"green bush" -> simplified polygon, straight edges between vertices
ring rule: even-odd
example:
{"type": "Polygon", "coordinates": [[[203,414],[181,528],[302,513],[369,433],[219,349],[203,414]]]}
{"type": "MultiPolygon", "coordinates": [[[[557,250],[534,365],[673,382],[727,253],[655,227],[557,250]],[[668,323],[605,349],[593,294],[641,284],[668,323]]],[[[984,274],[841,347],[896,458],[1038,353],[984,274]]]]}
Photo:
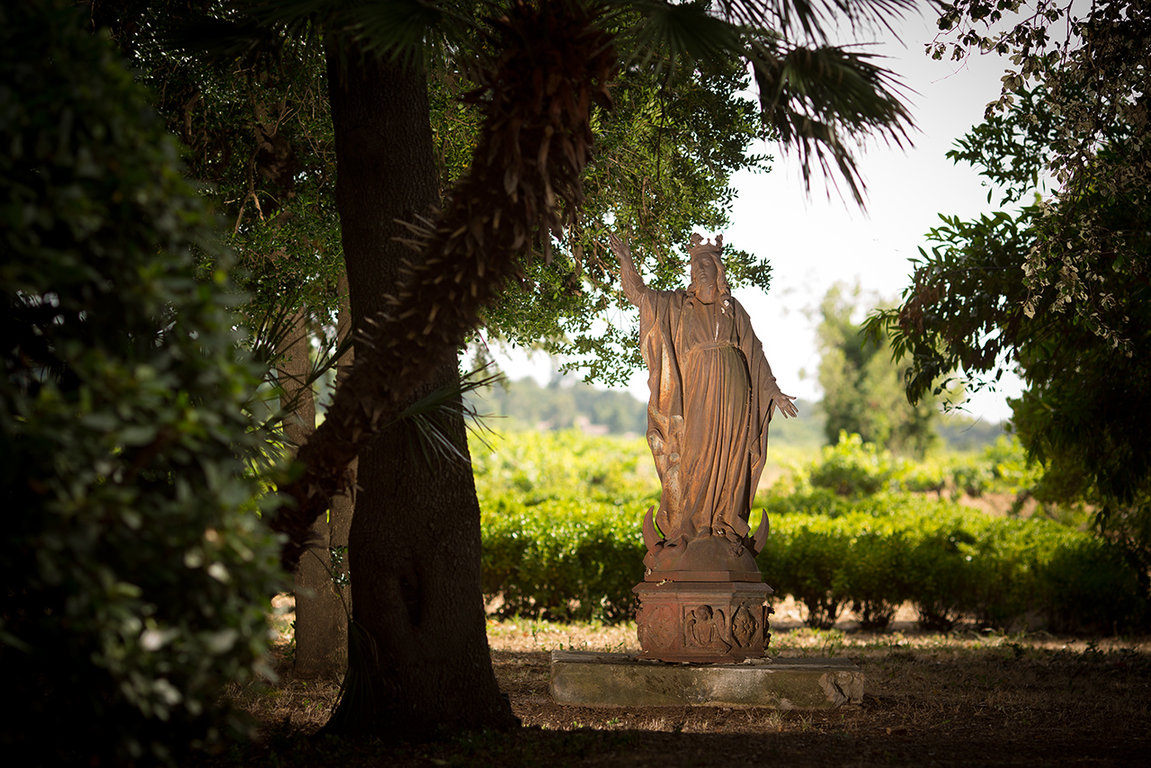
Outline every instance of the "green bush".
{"type": "Polygon", "coordinates": [[[1044,557],[1054,544],[1052,535],[1058,527],[1043,521],[999,520],[973,516],[964,523],[974,539],[972,548],[978,557],[968,571],[969,584],[962,603],[979,624],[990,627],[1007,627],[1041,604],[1038,592],[1040,574],[1037,569],[1037,558],[1044,557]]]}
{"type": "Polygon", "coordinates": [[[907,575],[910,591],[909,598],[919,614],[918,622],[924,629],[943,630],[950,629],[968,604],[974,556],[971,549],[974,537],[964,525],[965,517],[959,513],[934,519],[910,518],[913,523],[904,527],[908,534],[907,575]]]}
{"type": "Polygon", "coordinates": [[[282,586],[275,540],[258,521],[255,500],[260,490],[240,455],[259,447],[241,408],[259,383],[258,371],[239,352],[225,300],[226,279],[218,272],[210,283],[196,280],[193,253],[213,250],[214,227],[176,165],[177,151],[107,40],[92,35],[83,6],[59,1],[5,4],[0,11],[0,307],[5,375],[0,382],[0,460],[7,517],[0,561],[0,663],[10,704],[0,738],[5,754],[25,754],[38,764],[149,765],[218,740],[239,722],[221,701],[222,686],[265,672],[267,598],[282,586]]]}
{"type": "MultiPolygon", "coordinates": [[[[888,625],[896,607],[909,600],[917,609],[921,626],[945,630],[963,617],[1001,629],[1039,621],[1060,629],[1130,627],[1148,618],[1137,584],[1137,569],[1093,536],[1046,519],[998,519],[940,498],[890,490],[892,484],[907,488],[917,465],[894,466],[885,487],[870,494],[841,495],[829,487],[812,487],[801,477],[791,493],[769,492],[759,498],[771,521],[771,534],[758,560],[762,573],[778,599],[790,595],[806,606],[809,625],[826,628],[851,604],[864,626],[877,629],[888,625]]],[[[642,578],[641,512],[659,499],[643,441],[591,438],[577,434],[537,435],[520,433],[503,436],[476,471],[484,512],[484,588],[487,596],[503,595],[501,613],[566,618],[623,618],[632,615],[632,586],[642,578]],[[514,480],[530,468],[532,493],[521,494],[514,480]],[[604,482],[595,480],[612,461],[619,467],[604,482]]],[[[930,485],[946,472],[944,463],[932,462],[924,475],[930,485]]],[[[868,453],[848,438],[840,453],[868,453]]]]}
{"type": "Polygon", "coordinates": [[[805,623],[812,627],[829,628],[834,624],[848,596],[843,574],[850,553],[851,519],[793,515],[779,521],[773,528],[759,560],[765,579],[779,597],[789,594],[805,605],[807,612],[805,623]]]}
{"type": "Polygon", "coordinates": [[[808,480],[813,487],[830,489],[843,496],[856,496],[873,494],[889,486],[895,471],[894,460],[889,452],[879,450],[874,444],[864,443],[858,434],[849,435],[841,431],[836,446],[825,446],[822,450],[820,459],[808,468],[808,480]]]}
{"type": "Polygon", "coordinates": [[[941,495],[947,483],[947,473],[943,465],[934,461],[926,461],[922,462],[907,462],[897,471],[896,481],[902,490],[913,493],[935,493],[941,495]]]}
{"type": "Polygon", "coordinates": [[[633,587],[643,579],[645,549],[642,541],[641,516],[602,502],[548,502],[530,506],[504,505],[483,511],[482,588],[487,599],[502,598],[498,614],[533,616],[559,620],[580,619],[622,620],[634,615],[633,587]]]}
{"type": "Polygon", "coordinates": [[[836,517],[855,512],[860,507],[856,501],[840,495],[828,488],[813,488],[806,491],[785,494],[769,493],[760,500],[760,505],[768,514],[771,521],[791,515],[822,515],[830,517],[836,517]]]}
{"type": "Polygon", "coordinates": [[[1043,474],[1042,468],[1038,464],[1028,461],[1025,450],[1017,436],[999,436],[994,444],[984,450],[983,461],[989,469],[994,487],[999,491],[1017,494],[1032,489],[1039,481],[1043,474]]]}
{"type": "Polygon", "coordinates": [[[1119,547],[1098,539],[1063,529],[1058,531],[1044,558],[1037,566],[1041,571],[1039,580],[1040,603],[1053,630],[1073,632],[1115,632],[1134,626],[1145,626],[1148,618],[1148,606],[1139,584],[1138,572],[1119,547]]]}
{"type": "Polygon", "coordinates": [[[977,499],[992,488],[992,477],[990,469],[982,462],[972,460],[955,465],[952,470],[952,480],[957,498],[959,494],[964,494],[977,499]]]}
{"type": "Polygon", "coordinates": [[[850,597],[853,609],[863,628],[875,630],[886,628],[890,623],[897,609],[911,594],[909,574],[909,550],[906,533],[883,521],[863,520],[857,527],[843,571],[844,588],[850,597]]]}

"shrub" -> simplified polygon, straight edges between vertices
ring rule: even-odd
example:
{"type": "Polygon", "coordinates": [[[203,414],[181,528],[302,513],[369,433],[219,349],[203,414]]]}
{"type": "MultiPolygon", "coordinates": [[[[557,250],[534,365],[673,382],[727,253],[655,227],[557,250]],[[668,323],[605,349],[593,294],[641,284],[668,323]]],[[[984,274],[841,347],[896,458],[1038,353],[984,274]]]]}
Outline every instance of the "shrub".
{"type": "Polygon", "coordinates": [[[982,626],[1005,628],[1018,621],[1039,605],[1039,574],[1036,567],[1037,557],[1042,557],[1055,544],[1051,535],[1055,527],[1043,521],[997,520],[972,515],[964,524],[974,539],[972,548],[977,555],[968,571],[969,587],[961,602],[982,626]]]}
{"type": "Polygon", "coordinates": [[[853,512],[858,507],[856,503],[828,488],[813,488],[808,491],[784,494],[768,494],[759,502],[771,520],[790,515],[821,515],[836,517],[853,512]]]}
{"type": "Polygon", "coordinates": [[[834,446],[825,446],[822,450],[820,459],[809,467],[808,473],[809,481],[813,487],[830,489],[843,496],[856,496],[873,494],[889,485],[894,473],[893,458],[889,452],[879,450],[874,444],[864,443],[858,434],[848,435],[841,430],[838,443],[834,446]]]}
{"type": "Polygon", "coordinates": [[[1054,541],[1037,567],[1041,570],[1040,583],[1041,605],[1053,630],[1071,632],[1115,632],[1134,626],[1144,626],[1148,618],[1148,606],[1139,584],[1138,571],[1127,559],[1122,549],[1108,542],[1064,529],[1058,532],[1054,541]]]}
{"type": "Polygon", "coordinates": [[[818,628],[829,628],[835,623],[846,598],[843,571],[849,556],[850,540],[849,525],[839,518],[793,515],[782,520],[774,526],[759,560],[765,579],[780,597],[788,593],[807,608],[806,625],[818,628]]]}
{"type": "Polygon", "coordinates": [[[107,40],[91,35],[82,7],[62,1],[6,4],[0,11],[0,298],[4,375],[0,383],[0,462],[8,520],[0,564],[0,664],[11,704],[0,741],[8,754],[35,755],[37,764],[149,764],[219,739],[237,721],[221,701],[222,685],[259,675],[268,645],[267,598],[282,586],[274,538],[260,525],[253,500],[260,490],[237,453],[259,447],[241,408],[259,382],[258,372],[238,353],[221,273],[208,284],[195,279],[193,253],[213,250],[214,227],[175,164],[177,152],[107,40]]]}
{"type": "Polygon", "coordinates": [[[871,630],[883,629],[889,625],[897,609],[911,594],[908,574],[909,560],[906,533],[887,524],[876,527],[876,520],[862,520],[858,525],[856,535],[852,538],[850,550],[843,569],[844,586],[862,627],[871,630]]]}
{"type": "Polygon", "coordinates": [[[918,623],[923,629],[949,630],[961,614],[963,606],[968,605],[973,555],[970,549],[975,537],[964,528],[962,515],[952,515],[936,520],[918,519],[915,527],[907,527],[909,548],[907,556],[907,573],[910,599],[918,611],[918,623]]]}
{"type": "MultiPolygon", "coordinates": [[[[1129,627],[1148,616],[1137,585],[1138,569],[1096,538],[1046,519],[995,519],[950,501],[888,490],[851,497],[800,482],[796,493],[769,492],[762,499],[773,529],[758,564],[778,599],[790,594],[805,605],[809,625],[829,627],[850,603],[865,626],[878,629],[888,625],[897,606],[911,600],[924,627],[945,630],[965,615],[986,626],[1008,627],[1041,619],[1060,629],[1129,627]]],[[[608,484],[594,482],[592,468],[602,468],[630,449],[647,461],[646,445],[578,436],[520,434],[505,435],[495,446],[498,457],[477,471],[484,512],[484,588],[487,595],[503,594],[502,613],[567,618],[628,618],[633,608],[632,586],[642,578],[641,512],[658,500],[658,485],[643,476],[644,463],[623,462],[608,484]],[[515,478],[519,461],[536,461],[533,488],[547,490],[546,499],[528,493],[526,501],[494,478],[515,478]],[[612,502],[596,496],[606,486],[612,502]]],[[[906,484],[906,465],[894,477],[901,484],[906,484]]]]}
{"type": "Polygon", "coordinates": [[[914,493],[926,493],[931,492],[941,495],[946,485],[946,472],[943,466],[937,462],[907,462],[897,473],[897,483],[903,490],[914,493]]]}
{"type": "Polygon", "coordinates": [[[991,488],[992,477],[989,468],[981,462],[975,461],[969,461],[956,465],[952,470],[952,481],[957,495],[962,493],[974,498],[979,498],[991,488]]]}
{"type": "Polygon", "coordinates": [[[624,620],[635,614],[633,587],[643,579],[645,549],[642,541],[641,516],[601,502],[549,501],[528,507],[503,505],[494,510],[483,510],[482,589],[487,598],[501,597],[500,616],[521,615],[563,620],[576,619],[624,620]]]}

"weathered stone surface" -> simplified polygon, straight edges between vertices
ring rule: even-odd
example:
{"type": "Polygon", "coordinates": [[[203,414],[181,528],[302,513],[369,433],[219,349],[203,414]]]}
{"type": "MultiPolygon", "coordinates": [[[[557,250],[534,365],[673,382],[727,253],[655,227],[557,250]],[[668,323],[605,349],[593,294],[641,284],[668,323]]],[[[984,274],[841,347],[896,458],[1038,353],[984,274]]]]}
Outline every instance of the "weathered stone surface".
{"type": "Polygon", "coordinates": [[[631,654],[553,651],[551,670],[551,695],[558,704],[594,707],[637,707],[682,706],[763,707],[782,709],[828,709],[862,701],[865,675],[848,659],[801,658],[748,660],[737,665],[690,664],[643,660],[631,654]]]}
{"type": "Polygon", "coordinates": [[[648,440],[661,484],[660,505],[649,509],[643,523],[645,579],[635,590],[639,599],[637,625],[644,658],[668,661],[731,663],[763,657],[767,644],[770,588],[764,585],[755,558],[765,545],[769,527],[766,512],[756,533],[750,530],[751,505],[766,459],[769,422],[777,411],[785,417],[797,416],[794,398],[781,392],[746,311],[731,295],[722,260],[722,235],[713,243],[697,233],[690,237],[691,282],[685,290],[655,290],[647,286],[632,260],[630,247],[613,234],[608,241],[618,259],[623,293],[640,309],[640,347],[649,372],[648,440]]]}
{"type": "Polygon", "coordinates": [[[669,581],[654,583],[644,581],[634,588],[638,601],[637,625],[642,658],[676,662],[736,663],[748,659],[763,659],[768,644],[771,588],[765,584],[735,581],[715,582],[669,581]]]}
{"type": "Polygon", "coordinates": [[[722,235],[709,242],[697,233],[690,236],[690,283],[685,290],[654,290],[645,284],[632,259],[630,247],[614,234],[608,239],[619,261],[622,292],[640,311],[640,349],[649,371],[648,440],[661,484],[660,506],[644,520],[644,540],[648,551],[644,561],[653,581],[760,581],[755,558],[765,543],[766,529],[752,535],[749,525],[751,504],[766,458],[769,422],[777,411],[787,418],[798,414],[792,397],[781,392],[745,309],[732,296],[721,256],[722,235]]]}

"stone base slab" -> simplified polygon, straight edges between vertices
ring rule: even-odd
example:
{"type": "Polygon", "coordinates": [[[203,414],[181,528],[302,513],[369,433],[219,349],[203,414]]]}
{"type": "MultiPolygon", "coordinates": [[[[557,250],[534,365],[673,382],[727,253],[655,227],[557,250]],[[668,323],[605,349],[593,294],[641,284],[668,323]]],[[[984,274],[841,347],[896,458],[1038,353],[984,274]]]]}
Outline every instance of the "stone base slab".
{"type": "Polygon", "coordinates": [[[851,660],[819,658],[751,659],[738,664],[687,664],[646,660],[630,654],[571,651],[552,651],[550,695],[557,704],[593,707],[649,707],[672,706],[762,707],[780,709],[827,709],[862,702],[865,676],[851,660]]]}

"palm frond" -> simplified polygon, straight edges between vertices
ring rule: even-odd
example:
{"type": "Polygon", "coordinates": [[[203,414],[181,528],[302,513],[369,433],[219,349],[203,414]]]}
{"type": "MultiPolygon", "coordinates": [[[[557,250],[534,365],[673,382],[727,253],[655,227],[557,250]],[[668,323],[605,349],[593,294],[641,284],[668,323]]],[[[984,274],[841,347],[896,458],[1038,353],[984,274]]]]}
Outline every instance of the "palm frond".
{"type": "Polygon", "coordinates": [[[174,48],[190,50],[218,61],[251,60],[262,54],[278,55],[288,41],[307,39],[316,34],[330,33],[334,42],[354,42],[358,51],[396,61],[410,62],[440,52],[465,38],[476,26],[476,9],[493,4],[484,0],[382,0],[378,2],[350,2],[338,0],[230,0],[222,10],[182,19],[170,35],[170,43],[174,48]]]}
{"type": "Polygon", "coordinates": [[[502,374],[486,374],[486,366],[461,376],[459,381],[437,389],[414,402],[398,414],[396,423],[405,423],[413,428],[407,433],[416,438],[416,446],[425,462],[432,466],[441,461],[466,465],[470,463],[465,446],[458,445],[452,436],[452,431],[448,428],[450,420],[462,418],[473,433],[481,435],[489,429],[481,416],[464,396],[503,380],[502,374]]]}
{"type": "Polygon", "coordinates": [[[748,61],[757,83],[763,123],[786,151],[796,151],[808,189],[817,166],[832,183],[841,176],[857,203],[863,204],[864,185],[854,156],[865,138],[872,137],[903,147],[913,123],[901,96],[904,89],[891,72],[878,64],[879,59],[854,47],[791,42],[796,37],[822,41],[837,23],[884,22],[896,18],[913,5],[909,0],[820,0],[816,2],[700,2],[675,4],[661,0],[610,2],[622,20],[631,18],[633,28],[620,34],[630,43],[631,61],[648,66],[653,59],[660,65],[706,67],[709,62],[748,61]]]}
{"type": "MultiPolygon", "coordinates": [[[[785,39],[827,42],[832,31],[841,27],[845,21],[853,31],[868,26],[878,26],[892,31],[892,21],[923,5],[912,0],[769,0],[719,0],[715,4],[719,13],[733,21],[747,26],[773,30],[785,39]]],[[[928,0],[928,4],[938,4],[938,0],[928,0]]]]}
{"type": "Polygon", "coordinates": [[[900,95],[904,89],[891,72],[876,63],[877,57],[843,46],[785,47],[778,40],[761,38],[751,40],[749,56],[758,88],[763,119],[784,148],[798,152],[805,181],[809,188],[813,168],[817,163],[828,176],[833,167],[846,182],[855,200],[862,204],[864,185],[857,168],[854,153],[863,139],[874,136],[897,146],[905,146],[913,121],[900,95]]]}
{"type": "Polygon", "coordinates": [[[683,63],[694,66],[714,61],[729,61],[738,56],[742,48],[742,34],[739,27],[722,18],[709,13],[704,3],[672,4],[658,0],[642,1],[628,4],[628,8],[639,12],[642,23],[632,26],[630,44],[625,47],[630,53],[632,61],[642,67],[667,65],[673,68],[683,63]]]}
{"type": "Polygon", "coordinates": [[[308,23],[318,24],[328,32],[335,33],[338,40],[355,42],[358,50],[395,61],[413,61],[465,37],[477,24],[476,19],[489,13],[476,14],[478,10],[495,4],[484,0],[384,0],[377,2],[342,2],[338,0],[249,0],[242,3],[245,13],[263,24],[293,28],[308,23]]]}
{"type": "MultiPolygon", "coordinates": [[[[278,407],[271,409],[267,417],[261,422],[260,429],[272,434],[283,442],[282,423],[298,406],[304,390],[309,390],[338,366],[353,344],[353,336],[349,332],[337,338],[332,346],[321,345],[316,354],[310,356],[306,375],[293,377],[295,396],[287,395],[281,377],[286,374],[277,364],[282,357],[283,351],[299,341],[302,335],[308,335],[308,328],[301,328],[296,321],[300,301],[298,296],[288,295],[279,303],[266,309],[260,318],[252,335],[252,353],[265,372],[264,385],[253,397],[265,401],[278,398],[278,407]]],[[[253,401],[249,409],[253,412],[264,412],[266,408],[256,408],[253,401]]]]}

